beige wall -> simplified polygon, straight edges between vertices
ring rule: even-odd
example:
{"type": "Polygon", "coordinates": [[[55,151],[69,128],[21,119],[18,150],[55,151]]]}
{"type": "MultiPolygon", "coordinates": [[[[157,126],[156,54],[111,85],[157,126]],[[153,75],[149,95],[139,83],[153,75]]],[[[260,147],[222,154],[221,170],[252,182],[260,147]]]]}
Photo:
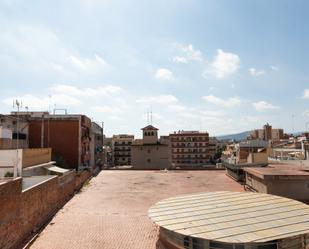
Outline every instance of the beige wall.
{"type": "Polygon", "coordinates": [[[262,152],[260,153],[250,153],[247,160],[248,163],[268,163],[268,156],[266,152],[262,152]]]}
{"type": "Polygon", "coordinates": [[[157,143],[158,139],[158,137],[157,130],[143,130],[143,143],[146,144],[152,144],[157,143]]]}
{"type": "Polygon", "coordinates": [[[169,155],[169,147],[165,145],[135,145],[131,147],[131,149],[132,165],[133,169],[161,169],[170,168],[169,155]]]}
{"type": "Polygon", "coordinates": [[[36,148],[34,149],[23,149],[22,152],[22,167],[25,168],[31,166],[37,165],[38,164],[47,163],[51,161],[51,148],[36,148]]]}
{"type": "Polygon", "coordinates": [[[22,150],[20,149],[18,150],[0,150],[0,177],[2,177],[8,172],[13,173],[14,171],[14,166],[16,171],[15,173],[19,176],[21,175],[22,167],[22,150]],[[17,168],[16,166],[17,164],[17,168]]]}

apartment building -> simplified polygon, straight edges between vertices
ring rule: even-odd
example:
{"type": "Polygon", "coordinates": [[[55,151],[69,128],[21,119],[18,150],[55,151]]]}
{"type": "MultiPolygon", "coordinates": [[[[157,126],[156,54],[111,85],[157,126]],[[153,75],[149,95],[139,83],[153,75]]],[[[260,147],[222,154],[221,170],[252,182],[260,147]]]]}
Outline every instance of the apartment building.
{"type": "Polygon", "coordinates": [[[127,165],[131,165],[131,146],[134,139],[134,135],[122,134],[118,134],[120,135],[114,135],[112,138],[112,149],[113,165],[116,166],[127,165]]]}
{"type": "Polygon", "coordinates": [[[173,133],[169,135],[170,139],[171,161],[173,167],[188,167],[192,166],[193,167],[197,167],[202,166],[208,164],[213,157],[216,151],[216,147],[214,143],[209,144],[209,135],[207,132],[191,131],[179,131],[173,133]]]}
{"type": "Polygon", "coordinates": [[[263,127],[263,129],[256,129],[251,131],[250,135],[250,139],[258,139],[267,141],[271,140],[274,141],[278,141],[284,138],[284,130],[282,129],[273,129],[272,126],[267,123],[263,127]]]}
{"type": "Polygon", "coordinates": [[[78,170],[82,168],[86,168],[90,166],[91,158],[90,144],[91,140],[90,135],[91,121],[87,116],[79,114],[50,114],[47,112],[20,112],[19,116],[27,117],[29,124],[29,147],[34,148],[42,148],[47,147],[52,148],[52,159],[56,161],[59,166],[66,168],[74,169],[78,170]]]}

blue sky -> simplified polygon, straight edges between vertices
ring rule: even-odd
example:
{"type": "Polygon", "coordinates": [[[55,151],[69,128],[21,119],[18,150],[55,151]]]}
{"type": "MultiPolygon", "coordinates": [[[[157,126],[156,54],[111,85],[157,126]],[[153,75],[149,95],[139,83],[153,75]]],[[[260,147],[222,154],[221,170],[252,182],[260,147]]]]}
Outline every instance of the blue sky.
{"type": "Polygon", "coordinates": [[[285,128],[286,132],[304,130],[309,119],[309,5],[308,1],[258,1],[158,0],[151,1],[87,0],[46,1],[38,0],[0,0],[0,66],[1,70],[0,113],[11,112],[13,99],[18,99],[32,111],[66,108],[69,113],[84,113],[95,121],[104,121],[106,134],[130,133],[140,136],[140,128],[147,124],[147,111],[153,110],[153,123],[164,134],[177,130],[207,130],[212,136],[259,128],[268,121],[275,127],[285,128]]]}

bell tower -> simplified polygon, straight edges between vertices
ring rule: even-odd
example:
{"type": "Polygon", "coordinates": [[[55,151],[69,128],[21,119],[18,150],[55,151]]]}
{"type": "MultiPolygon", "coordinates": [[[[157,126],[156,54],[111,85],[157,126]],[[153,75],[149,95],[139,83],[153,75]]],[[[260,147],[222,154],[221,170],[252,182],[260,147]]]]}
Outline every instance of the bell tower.
{"type": "Polygon", "coordinates": [[[143,143],[146,144],[157,144],[158,142],[158,129],[155,127],[151,125],[149,125],[141,129],[143,132],[143,143]]]}

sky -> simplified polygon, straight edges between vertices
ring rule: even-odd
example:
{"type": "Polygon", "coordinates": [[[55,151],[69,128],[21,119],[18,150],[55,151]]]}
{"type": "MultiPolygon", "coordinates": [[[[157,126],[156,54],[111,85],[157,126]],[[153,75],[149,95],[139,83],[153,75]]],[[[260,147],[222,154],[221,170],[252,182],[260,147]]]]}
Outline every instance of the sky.
{"type": "Polygon", "coordinates": [[[97,122],[104,122],[104,130],[107,135],[128,133],[141,137],[140,129],[151,122],[148,113],[152,112],[152,124],[160,129],[160,134],[164,135],[177,130],[197,130],[208,131],[211,136],[235,133],[261,127],[268,122],[275,128],[283,128],[286,132],[303,131],[309,127],[309,1],[267,0],[235,1],[219,0],[79,0],[0,0],[0,113],[8,113],[14,110],[12,102],[16,100],[22,101],[22,110],[62,113],[84,114],[97,122]]]}

